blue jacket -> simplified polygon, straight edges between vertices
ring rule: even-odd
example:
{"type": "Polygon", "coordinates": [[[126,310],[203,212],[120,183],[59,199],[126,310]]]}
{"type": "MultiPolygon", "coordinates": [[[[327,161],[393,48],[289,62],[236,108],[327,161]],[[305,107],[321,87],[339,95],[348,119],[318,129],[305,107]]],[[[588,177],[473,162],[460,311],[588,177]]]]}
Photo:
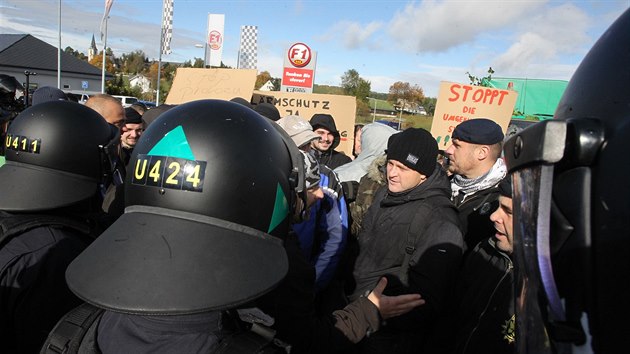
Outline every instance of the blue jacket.
{"type": "Polygon", "coordinates": [[[324,198],[318,201],[310,208],[310,218],[299,224],[294,224],[293,228],[298,236],[300,247],[306,259],[316,268],[316,291],[320,291],[325,288],[334,276],[342,254],[345,248],[348,230],[348,211],[341,185],[335,173],[324,165],[320,165],[320,174],[321,178],[320,185],[324,193],[324,198]]]}

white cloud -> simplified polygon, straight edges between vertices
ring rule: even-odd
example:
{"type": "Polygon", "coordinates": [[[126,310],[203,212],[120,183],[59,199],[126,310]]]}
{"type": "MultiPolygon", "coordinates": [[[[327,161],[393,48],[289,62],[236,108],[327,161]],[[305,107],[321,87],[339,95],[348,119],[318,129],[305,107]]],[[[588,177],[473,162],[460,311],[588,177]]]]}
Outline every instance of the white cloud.
{"type": "Polygon", "coordinates": [[[590,23],[589,17],[582,10],[571,4],[565,4],[560,6],[549,8],[535,16],[531,17],[527,23],[520,26],[523,31],[517,35],[516,40],[506,51],[493,60],[492,66],[499,72],[506,73],[521,73],[526,72],[533,76],[545,71],[544,66],[557,63],[559,56],[567,54],[571,55],[583,53],[594,40],[587,35],[590,23]]]}
{"type": "Polygon", "coordinates": [[[351,49],[357,48],[365,45],[369,43],[370,37],[375,33],[382,27],[382,23],[378,22],[371,22],[366,25],[362,25],[358,23],[353,23],[348,22],[340,24],[340,27],[345,27],[345,30],[343,34],[344,47],[351,49]]]}
{"type": "Polygon", "coordinates": [[[531,13],[544,5],[544,1],[505,1],[445,1],[427,0],[419,4],[413,3],[408,4],[404,9],[396,13],[387,27],[390,37],[403,48],[411,52],[443,52],[449,49],[471,41],[484,32],[498,30],[513,23],[524,19],[531,13]]]}
{"type": "Polygon", "coordinates": [[[379,31],[383,27],[384,23],[377,21],[373,21],[367,24],[362,24],[357,22],[347,21],[341,21],[332,26],[327,32],[315,38],[321,41],[326,41],[337,40],[341,41],[344,48],[349,49],[356,49],[362,47],[379,48],[380,46],[376,45],[377,41],[374,40],[373,35],[379,31]]]}

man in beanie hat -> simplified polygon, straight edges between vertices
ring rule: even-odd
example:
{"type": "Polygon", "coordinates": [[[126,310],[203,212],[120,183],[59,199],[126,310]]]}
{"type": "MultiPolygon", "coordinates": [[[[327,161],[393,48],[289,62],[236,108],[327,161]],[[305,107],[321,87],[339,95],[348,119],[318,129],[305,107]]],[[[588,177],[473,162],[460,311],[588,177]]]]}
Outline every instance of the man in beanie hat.
{"type": "Polygon", "coordinates": [[[128,107],[124,109],[125,118],[120,129],[120,158],[117,162],[116,170],[117,170],[115,181],[106,191],[103,203],[103,210],[107,213],[109,218],[106,222],[108,224],[113,223],[124,211],[124,194],[123,181],[126,175],[126,167],[130,160],[133,150],[144,130],[145,126],[141,115],[134,107],[128,107]]]}
{"type": "Polygon", "coordinates": [[[479,242],[491,236],[494,232],[494,227],[488,216],[498,207],[498,184],[505,177],[507,170],[501,156],[502,143],[504,135],[500,126],[492,120],[484,118],[477,118],[462,122],[454,130],[452,136],[452,144],[445,152],[449,158],[448,170],[453,174],[451,181],[452,194],[451,199],[459,211],[460,220],[464,228],[466,245],[468,250],[472,250],[479,242]]]}
{"type": "Polygon", "coordinates": [[[340,144],[340,134],[336,127],[333,117],[329,114],[314,114],[309,122],[313,128],[314,132],[320,136],[320,140],[312,142],[312,147],[311,154],[313,154],[321,165],[325,165],[333,170],[342,165],[350,162],[353,160],[343,153],[333,150],[340,144]]]}
{"type": "Polygon", "coordinates": [[[256,112],[265,117],[274,121],[278,121],[280,119],[280,115],[279,111],[276,106],[270,103],[264,102],[259,104],[258,104],[253,108],[256,112]]]}
{"type": "Polygon", "coordinates": [[[447,352],[458,353],[515,353],[515,324],[513,263],[512,259],[513,249],[513,222],[511,177],[505,177],[498,186],[498,207],[489,217],[495,229],[494,236],[480,242],[466,257],[456,288],[453,306],[448,306],[454,311],[441,322],[436,340],[436,347],[444,348],[445,343],[451,343],[454,347],[447,352]]]}
{"type": "Polygon", "coordinates": [[[378,190],[373,203],[365,215],[358,238],[360,250],[354,269],[356,288],[350,299],[356,299],[375,286],[380,277],[387,276],[389,285],[384,293],[388,295],[419,293],[426,301],[425,305],[397,318],[388,320],[387,325],[378,332],[362,341],[362,350],[374,353],[411,353],[421,348],[434,324],[443,311],[444,302],[455,278],[462,258],[464,243],[456,210],[450,201],[450,191],[448,178],[437,162],[438,147],[434,138],[426,130],[411,128],[389,137],[387,149],[387,184],[378,190]]]}
{"type": "Polygon", "coordinates": [[[123,149],[122,154],[124,164],[127,165],[128,162],[133,149],[138,141],[144,130],[144,123],[142,119],[142,115],[135,110],[133,107],[125,108],[125,116],[124,125],[121,130],[121,145],[123,149]]]}

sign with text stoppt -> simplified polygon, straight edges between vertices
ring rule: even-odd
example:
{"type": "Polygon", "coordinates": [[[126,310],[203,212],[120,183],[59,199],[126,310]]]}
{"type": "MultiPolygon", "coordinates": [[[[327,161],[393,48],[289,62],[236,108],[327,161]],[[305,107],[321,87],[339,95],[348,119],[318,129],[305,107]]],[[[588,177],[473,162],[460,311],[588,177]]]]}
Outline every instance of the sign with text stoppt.
{"type": "Polygon", "coordinates": [[[279,111],[281,118],[290,115],[297,115],[309,121],[313,115],[317,113],[330,114],[334,119],[337,129],[340,133],[340,143],[336,150],[344,153],[349,156],[352,156],[352,152],[354,137],[354,130],[356,106],[356,99],[351,96],[320,94],[309,94],[288,92],[266,91],[255,91],[251,101],[254,105],[266,102],[275,105],[279,111]]]}
{"type": "Polygon", "coordinates": [[[441,82],[431,129],[431,133],[437,141],[439,149],[446,150],[451,144],[451,135],[456,126],[463,121],[476,118],[488,118],[499,124],[505,134],[515,106],[518,93],[516,91],[477,86],[451,82],[441,82]]]}

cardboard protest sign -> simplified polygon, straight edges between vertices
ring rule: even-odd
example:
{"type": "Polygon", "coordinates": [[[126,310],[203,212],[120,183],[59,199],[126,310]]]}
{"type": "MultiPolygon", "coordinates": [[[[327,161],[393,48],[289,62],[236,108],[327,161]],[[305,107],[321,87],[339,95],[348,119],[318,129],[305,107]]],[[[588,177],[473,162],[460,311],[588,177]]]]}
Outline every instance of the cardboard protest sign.
{"type": "Polygon", "coordinates": [[[194,68],[178,68],[171,88],[165,103],[168,104],[179,104],[201,99],[218,99],[229,100],[235,97],[241,97],[247,100],[251,97],[255,84],[257,72],[255,69],[216,69],[194,68]]]}
{"type": "Polygon", "coordinates": [[[321,113],[330,114],[334,119],[338,130],[341,136],[341,140],[339,145],[336,150],[344,153],[349,156],[352,156],[352,152],[354,137],[354,128],[356,112],[356,97],[338,95],[297,93],[289,92],[266,91],[255,91],[251,101],[254,105],[265,102],[273,104],[278,108],[281,117],[289,115],[297,115],[308,120],[316,113],[321,113]]]}
{"type": "Polygon", "coordinates": [[[457,125],[463,121],[475,118],[488,118],[499,124],[505,133],[510,122],[518,94],[514,91],[449,82],[441,82],[438,98],[432,123],[431,132],[438,142],[439,149],[446,150],[451,144],[450,136],[457,125]]]}

